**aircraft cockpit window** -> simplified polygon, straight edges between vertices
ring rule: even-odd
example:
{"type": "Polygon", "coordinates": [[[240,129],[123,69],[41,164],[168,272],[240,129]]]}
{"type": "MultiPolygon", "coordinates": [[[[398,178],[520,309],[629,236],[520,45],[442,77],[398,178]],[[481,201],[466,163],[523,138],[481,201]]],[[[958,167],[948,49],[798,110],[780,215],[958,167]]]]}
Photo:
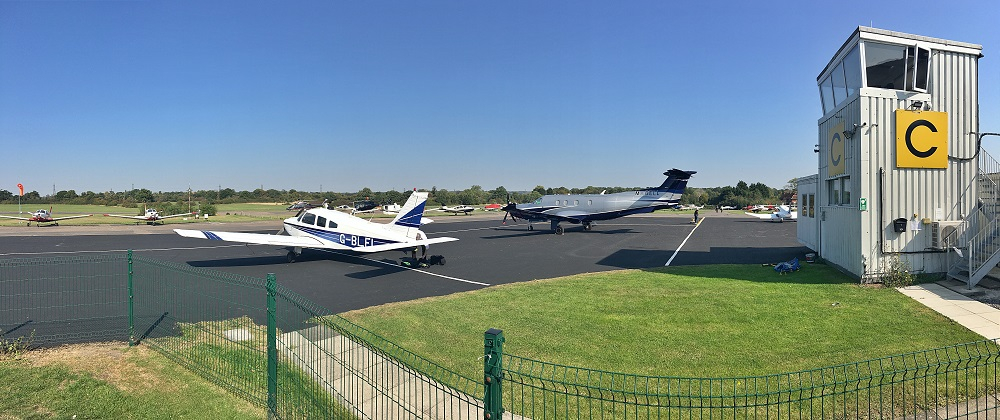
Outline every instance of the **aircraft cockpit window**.
{"type": "Polygon", "coordinates": [[[321,216],[317,216],[316,226],[325,227],[327,223],[327,219],[321,216]]]}
{"type": "Polygon", "coordinates": [[[304,224],[313,225],[315,224],[315,214],[311,213],[305,213],[300,221],[304,224]]]}
{"type": "Polygon", "coordinates": [[[536,199],[533,204],[535,204],[537,205],[542,203],[542,198],[540,197],[536,199]]]}

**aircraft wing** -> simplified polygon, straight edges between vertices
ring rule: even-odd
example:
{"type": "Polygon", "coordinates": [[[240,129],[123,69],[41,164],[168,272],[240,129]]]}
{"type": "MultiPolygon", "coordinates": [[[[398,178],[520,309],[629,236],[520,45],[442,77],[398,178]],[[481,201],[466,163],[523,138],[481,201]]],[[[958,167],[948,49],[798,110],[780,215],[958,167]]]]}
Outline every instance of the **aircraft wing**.
{"type": "Polygon", "coordinates": [[[571,222],[579,223],[579,221],[589,215],[587,212],[569,209],[558,209],[557,211],[549,212],[548,211],[537,214],[549,220],[553,220],[571,222]]]}
{"type": "Polygon", "coordinates": [[[63,220],[70,219],[86,217],[88,217],[92,216],[92,214],[89,214],[85,215],[81,215],[69,216],[54,218],[50,219],[53,221],[63,220]]]}
{"type": "Polygon", "coordinates": [[[316,248],[329,248],[320,241],[314,238],[294,236],[267,234],[232,232],[208,231],[181,229],[173,229],[178,235],[193,238],[217,240],[254,244],[284,246],[316,248]]]}
{"type": "Polygon", "coordinates": [[[336,244],[326,244],[314,238],[307,237],[267,234],[232,232],[206,231],[180,229],[172,229],[178,234],[185,237],[216,240],[254,244],[323,249],[346,250],[367,253],[379,252],[398,249],[414,248],[420,246],[459,240],[457,238],[443,237],[420,240],[408,242],[384,244],[380,245],[352,247],[336,244]]]}
{"type": "Polygon", "coordinates": [[[146,220],[146,216],[134,216],[124,215],[108,214],[104,214],[104,216],[111,217],[115,217],[131,219],[138,220],[146,220]]]}
{"type": "Polygon", "coordinates": [[[747,215],[752,216],[757,218],[766,220],[774,218],[773,213],[762,214],[759,214],[747,212],[744,213],[747,215]]]}
{"type": "Polygon", "coordinates": [[[190,213],[184,213],[171,215],[165,216],[159,216],[160,219],[173,218],[173,217],[186,216],[194,215],[196,213],[192,212],[188,212],[190,213]]]}
{"type": "Polygon", "coordinates": [[[0,218],[16,219],[21,220],[31,220],[28,218],[12,216],[0,215],[0,218]]]}

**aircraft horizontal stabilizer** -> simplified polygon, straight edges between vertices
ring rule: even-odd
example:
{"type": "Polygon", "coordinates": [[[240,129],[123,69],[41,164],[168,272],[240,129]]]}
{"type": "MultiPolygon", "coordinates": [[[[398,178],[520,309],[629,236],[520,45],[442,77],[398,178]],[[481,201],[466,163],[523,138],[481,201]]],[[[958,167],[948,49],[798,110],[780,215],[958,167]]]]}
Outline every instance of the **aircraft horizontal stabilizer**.
{"type": "Polygon", "coordinates": [[[407,242],[395,243],[371,246],[351,248],[354,251],[368,253],[387,251],[391,250],[413,248],[421,246],[454,241],[458,240],[457,238],[445,237],[441,237],[435,238],[407,242]]]}
{"type": "Polygon", "coordinates": [[[173,229],[178,235],[192,238],[218,240],[254,244],[296,247],[327,248],[324,244],[315,238],[307,237],[251,233],[229,232],[205,231],[181,229],[173,229]]]}

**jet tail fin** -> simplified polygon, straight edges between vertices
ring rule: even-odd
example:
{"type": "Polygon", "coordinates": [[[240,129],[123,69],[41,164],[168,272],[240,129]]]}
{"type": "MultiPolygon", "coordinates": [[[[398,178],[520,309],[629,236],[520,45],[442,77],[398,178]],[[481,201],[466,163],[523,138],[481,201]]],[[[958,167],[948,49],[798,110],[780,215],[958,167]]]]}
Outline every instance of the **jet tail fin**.
{"type": "Polygon", "coordinates": [[[672,193],[682,194],[683,193],[687,183],[693,174],[698,173],[695,171],[684,171],[675,168],[663,173],[668,177],[660,186],[655,189],[660,190],[665,190],[672,193]]]}

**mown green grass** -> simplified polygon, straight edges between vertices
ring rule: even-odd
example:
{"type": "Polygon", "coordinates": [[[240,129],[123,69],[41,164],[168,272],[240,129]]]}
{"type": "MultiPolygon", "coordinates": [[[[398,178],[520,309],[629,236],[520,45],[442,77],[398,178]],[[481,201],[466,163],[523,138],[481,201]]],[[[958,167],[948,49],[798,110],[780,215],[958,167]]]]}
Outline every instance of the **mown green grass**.
{"type": "Polygon", "coordinates": [[[482,370],[483,332],[489,328],[501,328],[506,336],[505,353],[560,364],[608,371],[655,376],[736,377],[798,371],[981,340],[977,335],[892,289],[863,287],[836,270],[823,265],[808,265],[790,275],[778,275],[771,267],[750,265],[711,265],[642,271],[632,270],[587,274],[558,279],[498,286],[470,292],[374,307],[342,314],[346,318],[376,332],[410,350],[469,377],[478,377],[482,370]]]}
{"type": "MultiPolygon", "coordinates": [[[[266,327],[255,323],[246,317],[216,321],[205,321],[194,323],[177,323],[180,334],[146,339],[145,344],[169,355],[173,360],[221,383],[229,390],[261,405],[267,404],[267,360],[266,327]],[[249,331],[251,339],[243,342],[233,342],[223,338],[225,331],[239,328],[249,331]]],[[[334,399],[333,395],[310,375],[284,356],[278,359],[277,374],[277,410],[280,418],[329,418],[352,419],[356,417],[334,399]]]]}
{"type": "Polygon", "coordinates": [[[31,354],[17,360],[9,359],[0,361],[0,412],[3,418],[62,418],[145,419],[208,418],[244,419],[260,419],[266,417],[264,411],[208,382],[151,350],[127,347],[122,342],[120,352],[81,357],[64,357],[60,360],[39,364],[31,354]]]}

